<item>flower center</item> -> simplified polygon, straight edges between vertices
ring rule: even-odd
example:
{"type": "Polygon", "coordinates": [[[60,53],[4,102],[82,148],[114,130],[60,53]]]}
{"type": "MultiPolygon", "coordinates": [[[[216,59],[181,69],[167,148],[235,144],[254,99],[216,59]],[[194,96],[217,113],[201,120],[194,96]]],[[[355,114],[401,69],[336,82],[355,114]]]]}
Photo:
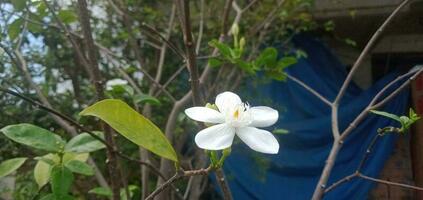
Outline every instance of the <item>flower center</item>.
{"type": "Polygon", "coordinates": [[[234,113],[234,115],[233,115],[236,120],[239,116],[239,110],[237,109],[234,113]]]}
{"type": "Polygon", "coordinates": [[[252,119],[249,109],[249,105],[245,103],[242,103],[235,106],[228,110],[228,111],[226,114],[226,123],[229,123],[231,126],[236,127],[241,127],[246,126],[251,123],[252,119]]]}

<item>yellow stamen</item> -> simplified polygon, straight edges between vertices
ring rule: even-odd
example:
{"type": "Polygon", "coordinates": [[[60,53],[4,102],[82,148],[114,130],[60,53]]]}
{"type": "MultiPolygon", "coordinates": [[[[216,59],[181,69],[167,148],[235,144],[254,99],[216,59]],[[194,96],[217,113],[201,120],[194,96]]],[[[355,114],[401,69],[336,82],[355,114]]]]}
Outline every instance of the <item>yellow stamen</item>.
{"type": "Polygon", "coordinates": [[[234,113],[233,117],[234,115],[234,119],[235,117],[237,119],[239,116],[239,110],[237,109],[234,113]]]}

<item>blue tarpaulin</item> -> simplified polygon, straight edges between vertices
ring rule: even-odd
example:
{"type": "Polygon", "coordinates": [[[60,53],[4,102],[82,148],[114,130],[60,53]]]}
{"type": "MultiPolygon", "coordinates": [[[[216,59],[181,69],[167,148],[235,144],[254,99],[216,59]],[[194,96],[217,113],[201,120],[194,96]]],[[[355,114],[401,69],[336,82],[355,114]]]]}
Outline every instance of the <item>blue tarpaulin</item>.
{"type": "MultiPolygon", "coordinates": [[[[331,130],[330,108],[325,104],[296,83],[288,80],[287,82],[272,81],[249,89],[243,96],[243,100],[249,101],[253,105],[264,105],[274,107],[280,111],[280,118],[274,128],[281,128],[289,130],[289,134],[283,135],[277,135],[280,146],[279,155],[267,155],[254,152],[241,142],[236,143],[232,150],[231,156],[225,161],[224,170],[235,200],[271,199],[295,200],[310,199],[319,178],[333,142],[331,130]]],[[[330,100],[334,99],[347,74],[346,70],[336,57],[319,40],[308,37],[301,36],[295,38],[293,42],[298,48],[303,50],[309,55],[287,70],[289,74],[301,80],[330,100]]],[[[336,160],[328,185],[355,171],[367,147],[379,128],[398,124],[388,119],[370,114],[355,129],[345,142],[343,147],[336,160]]],[[[365,91],[352,83],[341,102],[339,114],[340,130],[344,130],[355,117],[366,107],[369,102],[380,89],[400,74],[391,72],[365,91]]],[[[385,136],[379,141],[362,170],[363,174],[377,178],[392,151],[397,135],[391,134],[385,136]]],[[[327,193],[324,199],[367,199],[368,193],[375,184],[362,179],[354,179],[327,193]]],[[[398,114],[404,114],[408,103],[409,90],[405,90],[380,110],[398,114]]]]}

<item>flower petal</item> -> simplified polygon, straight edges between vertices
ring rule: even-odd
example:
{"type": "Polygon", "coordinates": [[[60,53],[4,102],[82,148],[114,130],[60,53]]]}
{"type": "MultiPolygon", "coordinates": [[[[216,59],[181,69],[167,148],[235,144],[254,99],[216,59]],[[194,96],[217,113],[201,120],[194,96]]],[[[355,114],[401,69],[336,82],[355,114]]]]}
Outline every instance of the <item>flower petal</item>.
{"type": "Polygon", "coordinates": [[[278,119],[279,115],[278,116],[278,111],[269,107],[263,106],[257,106],[259,107],[254,107],[250,108],[251,115],[253,119],[253,120],[249,126],[258,127],[267,127],[272,125],[276,123],[278,119]]]}
{"type": "Polygon", "coordinates": [[[252,127],[243,127],[236,130],[236,133],[240,139],[244,142],[252,149],[259,152],[264,153],[273,154],[277,154],[279,150],[279,144],[276,138],[269,132],[268,131],[252,127]]]}
{"type": "Polygon", "coordinates": [[[205,107],[192,107],[185,110],[185,114],[192,119],[197,121],[211,123],[223,123],[224,121],[225,120],[223,115],[219,112],[213,109],[205,107]]]}
{"type": "Polygon", "coordinates": [[[235,129],[225,124],[220,124],[201,130],[195,137],[195,141],[198,146],[203,149],[212,150],[221,150],[229,147],[232,145],[233,139],[235,135],[235,129]]]}
{"type": "Polygon", "coordinates": [[[237,94],[230,92],[226,91],[228,92],[219,93],[221,94],[217,95],[215,103],[221,113],[225,113],[232,108],[233,108],[237,105],[241,104],[242,102],[240,98],[237,94]]]}

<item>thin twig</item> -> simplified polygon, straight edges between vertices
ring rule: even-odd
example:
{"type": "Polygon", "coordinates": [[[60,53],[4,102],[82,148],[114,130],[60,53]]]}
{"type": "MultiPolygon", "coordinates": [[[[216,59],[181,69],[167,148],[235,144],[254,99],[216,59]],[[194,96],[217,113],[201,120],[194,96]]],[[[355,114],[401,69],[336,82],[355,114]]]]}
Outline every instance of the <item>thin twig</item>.
{"type": "Polygon", "coordinates": [[[166,181],[161,185],[154,190],[146,199],[146,200],[150,200],[152,199],[163,191],[170,185],[180,179],[184,177],[189,177],[193,176],[206,175],[211,171],[214,169],[210,167],[208,167],[208,168],[196,170],[184,171],[179,171],[169,179],[166,181]]]}
{"type": "Polygon", "coordinates": [[[399,12],[409,1],[410,0],[404,0],[390,15],[378,29],[373,35],[366,45],[362,52],[361,52],[359,56],[352,67],[339,92],[336,98],[335,99],[334,104],[337,105],[340,101],[344,94],[348,86],[351,81],[353,76],[358,68],[362,63],[372,48],[376,43],[376,42],[382,34],[386,28],[392,21],[399,12]]]}
{"type": "Polygon", "coordinates": [[[380,179],[374,178],[364,175],[360,173],[357,176],[364,179],[375,182],[382,184],[393,186],[395,186],[410,189],[416,190],[423,191],[423,188],[421,187],[414,186],[406,184],[393,182],[380,179]]]}
{"type": "Polygon", "coordinates": [[[307,90],[312,94],[318,98],[323,102],[329,106],[333,105],[332,104],[331,102],[324,97],[319,93],[306,84],[302,81],[292,76],[293,75],[286,74],[287,78],[295,82],[301,86],[305,89],[307,90]]]}
{"type": "Polygon", "coordinates": [[[352,173],[354,174],[351,174],[339,180],[328,187],[326,188],[324,192],[326,193],[329,192],[340,185],[351,180],[356,177],[357,177],[358,174],[356,173],[352,173]]]}
{"type": "Polygon", "coordinates": [[[215,173],[217,181],[221,189],[223,194],[224,200],[232,200],[232,196],[231,191],[225,177],[223,170],[220,168],[218,169],[216,169],[215,173]]]}

